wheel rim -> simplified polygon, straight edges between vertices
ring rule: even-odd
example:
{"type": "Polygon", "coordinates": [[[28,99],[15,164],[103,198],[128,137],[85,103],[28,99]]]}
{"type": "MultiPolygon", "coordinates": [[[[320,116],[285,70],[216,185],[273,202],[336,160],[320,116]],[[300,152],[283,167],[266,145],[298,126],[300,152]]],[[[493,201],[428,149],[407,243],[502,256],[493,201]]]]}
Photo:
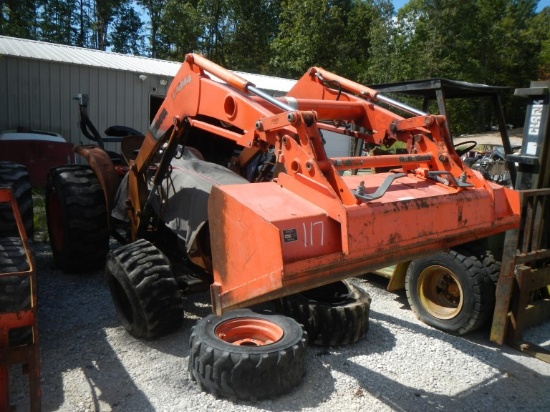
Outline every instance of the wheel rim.
{"type": "Polygon", "coordinates": [[[419,276],[418,287],[418,293],[421,303],[430,315],[440,319],[451,319],[457,316],[462,309],[464,303],[463,292],[461,285],[457,277],[452,271],[445,267],[437,265],[433,265],[423,270],[419,276]]]}
{"type": "Polygon", "coordinates": [[[266,320],[254,318],[238,318],[225,321],[216,327],[215,334],[219,339],[236,346],[265,346],[279,341],[284,335],[283,329],[276,324],[266,320]]]}
{"type": "Polygon", "coordinates": [[[63,227],[62,226],[61,209],[60,202],[58,196],[53,191],[48,200],[48,220],[49,224],[50,238],[53,244],[56,251],[60,251],[63,249],[64,239],[63,227]]]}

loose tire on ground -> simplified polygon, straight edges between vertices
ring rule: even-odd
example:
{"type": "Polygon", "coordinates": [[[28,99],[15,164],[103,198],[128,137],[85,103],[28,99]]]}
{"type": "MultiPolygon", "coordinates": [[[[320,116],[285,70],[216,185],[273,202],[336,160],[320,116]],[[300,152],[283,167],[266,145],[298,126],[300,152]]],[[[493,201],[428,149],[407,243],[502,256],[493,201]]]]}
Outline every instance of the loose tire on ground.
{"type": "Polygon", "coordinates": [[[101,268],[104,264],[109,245],[108,216],[105,200],[104,193],[98,180],[91,168],[79,165],[69,165],[53,169],[49,175],[46,196],[46,210],[50,243],[54,259],[57,267],[66,272],[80,273],[101,268]]]}
{"type": "MultiPolygon", "coordinates": [[[[34,229],[32,189],[26,167],[24,165],[13,162],[0,161],[0,186],[5,187],[11,187],[26,231],[26,235],[29,239],[33,238],[34,229]]],[[[11,207],[7,202],[0,204],[0,234],[4,236],[19,236],[18,231],[11,207]]]]}
{"type": "Polygon", "coordinates": [[[440,253],[412,261],[408,269],[405,281],[406,292],[409,303],[416,316],[425,323],[439,329],[453,334],[462,335],[473,331],[484,325],[491,317],[494,309],[495,299],[495,284],[491,278],[498,267],[492,256],[478,257],[475,253],[464,250],[452,250],[448,253],[440,253]]]}
{"type": "Polygon", "coordinates": [[[189,371],[191,379],[197,382],[201,389],[218,397],[243,400],[257,400],[276,397],[292,390],[300,383],[305,373],[305,358],[307,346],[307,335],[298,323],[292,319],[281,315],[256,313],[246,308],[226,313],[222,316],[210,315],[198,321],[192,330],[190,341],[189,371]]]}
{"type": "Polygon", "coordinates": [[[137,338],[152,339],[179,329],[183,321],[183,303],[182,296],[171,270],[169,262],[165,255],[161,252],[148,241],[141,239],[110,252],[107,257],[106,268],[106,277],[120,322],[131,335],[137,338]]]}
{"type": "MultiPolygon", "coordinates": [[[[0,312],[13,312],[30,309],[31,305],[31,299],[30,280],[29,276],[8,276],[0,278],[0,312]]],[[[28,271],[29,266],[20,237],[7,237],[5,238],[0,238],[0,273],[12,273],[28,271]]],[[[10,346],[16,346],[21,344],[30,343],[32,340],[32,327],[24,327],[9,330],[9,342],[10,346]]]]}
{"type": "Polygon", "coordinates": [[[355,343],[364,337],[368,329],[371,298],[365,290],[347,280],[334,283],[282,298],[276,301],[277,311],[293,318],[299,323],[303,325],[308,334],[309,343],[322,346],[337,346],[355,343]]]}

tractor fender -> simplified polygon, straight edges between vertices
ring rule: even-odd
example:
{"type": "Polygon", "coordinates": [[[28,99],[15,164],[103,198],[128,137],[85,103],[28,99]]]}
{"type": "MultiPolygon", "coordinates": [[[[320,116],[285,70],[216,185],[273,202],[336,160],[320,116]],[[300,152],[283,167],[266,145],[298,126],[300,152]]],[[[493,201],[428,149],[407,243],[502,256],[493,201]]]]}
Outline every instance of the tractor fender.
{"type": "Polygon", "coordinates": [[[89,145],[85,146],[76,146],[74,149],[75,152],[85,158],[97,177],[105,195],[106,208],[109,213],[112,209],[114,198],[117,190],[120,183],[120,179],[115,169],[114,164],[106,151],[97,146],[89,145]]]}

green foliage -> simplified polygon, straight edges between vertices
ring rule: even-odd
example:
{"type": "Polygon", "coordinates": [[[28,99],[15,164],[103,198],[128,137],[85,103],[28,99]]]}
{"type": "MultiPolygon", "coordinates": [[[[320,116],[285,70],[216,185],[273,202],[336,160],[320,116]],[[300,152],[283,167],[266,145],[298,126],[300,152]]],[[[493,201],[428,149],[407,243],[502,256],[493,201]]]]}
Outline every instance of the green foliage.
{"type": "Polygon", "coordinates": [[[37,189],[33,188],[32,199],[33,197],[33,214],[34,236],[34,242],[47,242],[49,239],[47,224],[47,219],[45,207],[45,195],[44,190],[37,189]]]}
{"type": "Polygon", "coordinates": [[[271,48],[273,52],[272,63],[281,75],[292,77],[299,77],[308,67],[317,65],[332,71],[340,61],[337,55],[342,44],[341,40],[345,32],[345,15],[342,5],[338,4],[332,5],[330,1],[312,0],[299,1],[289,0],[283,0],[278,35],[274,40],[271,48]]]}
{"type": "Polygon", "coordinates": [[[166,7],[168,0],[137,0],[137,3],[144,8],[148,15],[150,24],[149,28],[150,32],[150,55],[155,58],[159,57],[157,53],[160,46],[160,41],[159,39],[162,22],[161,18],[166,7]]]}
{"type": "Polygon", "coordinates": [[[108,43],[108,37],[109,27],[118,11],[123,9],[123,5],[127,4],[129,0],[96,0],[93,9],[93,20],[92,24],[93,34],[92,39],[96,49],[102,50],[106,50],[108,43]]]}
{"type": "MultiPolygon", "coordinates": [[[[541,39],[548,38],[548,23],[544,34],[534,28],[537,0],[466,0],[458,2],[453,0],[412,0],[397,13],[395,50],[391,60],[399,69],[398,73],[393,72],[394,80],[429,78],[447,78],[492,85],[505,85],[511,88],[526,87],[530,80],[536,79],[540,64],[541,39]]],[[[452,102],[449,111],[451,124],[458,133],[478,131],[487,123],[491,123],[490,104],[467,102],[452,102]]],[[[517,119],[522,116],[510,94],[502,96],[507,117],[517,119]]]]}
{"type": "Polygon", "coordinates": [[[265,73],[270,73],[270,62],[269,47],[277,32],[280,10],[280,1],[236,0],[229,1],[230,9],[229,19],[231,23],[226,38],[227,45],[224,49],[223,64],[235,70],[265,73]]]}
{"type": "Polygon", "coordinates": [[[170,60],[178,61],[182,61],[185,54],[192,51],[196,51],[198,47],[198,39],[202,32],[201,27],[200,13],[197,9],[196,2],[186,2],[182,4],[180,0],[169,0],[161,17],[159,32],[158,57],[170,60]]]}
{"type": "Polygon", "coordinates": [[[550,80],[550,7],[546,7],[538,14],[534,17],[527,31],[532,38],[540,43],[540,51],[537,57],[538,73],[538,79],[543,80],[550,80]]]}
{"type": "MultiPolygon", "coordinates": [[[[110,48],[114,51],[137,54],[145,53],[143,42],[144,35],[142,31],[143,24],[132,0],[33,0],[36,17],[33,27],[36,34],[33,38],[50,42],[106,50],[110,48]]],[[[0,22],[0,34],[14,35],[7,31],[3,30],[0,22]]]]}
{"type": "Polygon", "coordinates": [[[118,6],[112,25],[113,29],[108,36],[108,41],[111,46],[113,51],[116,52],[137,55],[142,55],[146,53],[145,40],[145,36],[143,32],[141,19],[136,10],[125,3],[118,6]]]}
{"type": "Polygon", "coordinates": [[[76,14],[72,3],[65,0],[52,0],[48,1],[44,1],[39,13],[40,19],[38,26],[41,39],[50,42],[64,44],[75,44],[77,31],[73,25],[76,14]]]}
{"type": "Polygon", "coordinates": [[[309,0],[305,1],[285,0],[282,4],[278,33],[271,45],[272,55],[271,62],[278,74],[283,76],[296,77],[312,66],[319,66],[347,77],[367,79],[368,63],[371,52],[371,44],[374,36],[378,40],[390,20],[393,9],[389,1],[376,1],[342,0],[338,1],[322,0],[309,0]]]}
{"type": "Polygon", "coordinates": [[[10,36],[31,39],[37,39],[37,17],[38,0],[6,0],[4,1],[0,1],[0,34],[10,36]]]}
{"type": "MultiPolygon", "coordinates": [[[[186,53],[197,52],[226,67],[236,70],[298,78],[311,66],[318,66],[364,84],[372,84],[426,78],[446,78],[515,88],[528,86],[531,80],[550,79],[550,7],[536,13],[538,0],[411,0],[396,13],[390,0],[0,0],[0,34],[95,48],[181,61],[186,53]]],[[[451,125],[456,133],[477,130],[492,122],[489,103],[452,102],[449,109],[451,125]]],[[[523,117],[522,106],[510,94],[502,96],[507,118],[518,125],[523,117]]]]}
{"type": "Polygon", "coordinates": [[[185,53],[194,52],[201,53],[217,63],[231,68],[235,70],[269,72],[269,46],[277,31],[280,2],[275,0],[198,0],[192,1],[168,0],[160,19],[158,57],[181,61],[185,53]]]}

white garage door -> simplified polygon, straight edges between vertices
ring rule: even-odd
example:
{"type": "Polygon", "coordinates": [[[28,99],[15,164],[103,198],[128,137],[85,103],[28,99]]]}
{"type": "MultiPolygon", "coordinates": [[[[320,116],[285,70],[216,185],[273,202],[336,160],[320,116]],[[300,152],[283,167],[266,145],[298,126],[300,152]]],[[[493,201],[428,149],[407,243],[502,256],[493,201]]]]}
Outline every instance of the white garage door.
{"type": "Polygon", "coordinates": [[[326,142],[325,145],[325,150],[329,158],[338,157],[345,157],[350,156],[351,150],[351,137],[327,131],[322,131],[322,134],[326,142]]]}

